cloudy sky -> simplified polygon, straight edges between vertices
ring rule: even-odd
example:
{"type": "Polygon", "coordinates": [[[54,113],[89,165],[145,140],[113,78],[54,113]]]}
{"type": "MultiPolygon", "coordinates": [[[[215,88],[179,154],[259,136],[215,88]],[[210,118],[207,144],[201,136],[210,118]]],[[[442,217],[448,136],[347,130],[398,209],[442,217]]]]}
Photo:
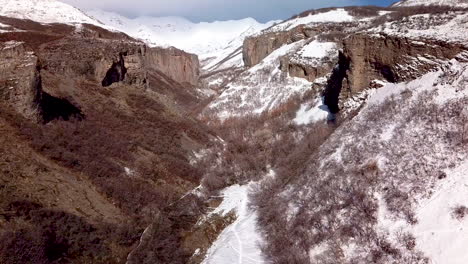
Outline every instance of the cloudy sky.
{"type": "Polygon", "coordinates": [[[252,17],[262,22],[273,20],[290,18],[293,15],[309,9],[334,6],[365,5],[374,5],[387,6],[397,0],[62,0],[62,1],[84,9],[90,9],[97,8],[116,12],[129,17],[133,17],[141,15],[164,16],[183,16],[195,22],[220,20],[237,19],[248,17],[252,17]]]}

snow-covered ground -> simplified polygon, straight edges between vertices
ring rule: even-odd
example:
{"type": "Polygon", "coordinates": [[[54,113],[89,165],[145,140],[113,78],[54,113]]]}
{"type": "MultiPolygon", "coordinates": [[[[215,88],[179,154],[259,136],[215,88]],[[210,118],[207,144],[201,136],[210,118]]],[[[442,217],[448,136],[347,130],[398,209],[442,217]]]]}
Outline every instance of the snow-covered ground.
{"type": "Polygon", "coordinates": [[[307,44],[292,57],[290,61],[303,65],[307,65],[315,67],[320,67],[321,65],[338,58],[338,48],[336,43],[332,42],[321,42],[315,39],[311,42],[307,44]]]}
{"type": "Polygon", "coordinates": [[[249,209],[249,199],[248,194],[251,188],[255,183],[250,184],[241,186],[239,185],[234,185],[227,188],[222,192],[223,201],[219,207],[214,210],[211,214],[219,214],[224,216],[231,212],[235,212],[237,218],[234,223],[225,228],[208,251],[205,259],[202,263],[206,264],[230,264],[234,263],[245,264],[256,264],[265,263],[261,254],[260,245],[262,241],[261,237],[257,230],[257,217],[256,212],[249,209]]]}
{"type": "MultiPolygon", "coordinates": [[[[456,219],[452,211],[458,206],[468,206],[468,162],[466,153],[458,152],[442,148],[440,143],[432,142],[434,149],[438,149],[437,158],[450,160],[459,164],[442,170],[446,177],[424,192],[416,196],[415,213],[418,223],[412,226],[402,219],[395,218],[391,213],[386,210],[386,206],[378,194],[379,206],[378,229],[393,238],[393,242],[397,242],[398,233],[406,232],[411,233],[416,239],[416,247],[435,264],[444,263],[457,264],[468,263],[468,254],[465,249],[468,244],[468,216],[462,219],[456,219]],[[465,160],[460,162],[457,160],[465,160]]],[[[422,77],[406,84],[389,84],[377,90],[371,97],[368,104],[373,105],[381,104],[393,96],[398,96],[405,91],[412,91],[414,101],[418,99],[416,95],[429,92],[436,92],[432,102],[442,105],[449,104],[453,99],[468,98],[468,65],[452,60],[444,70],[429,73],[422,77]],[[444,75],[453,76],[447,80],[444,75]]],[[[389,124],[388,128],[382,132],[382,140],[392,139],[396,124],[389,124]]],[[[426,156],[427,162],[433,163],[433,158],[426,156]]],[[[458,117],[463,120],[462,116],[458,117]]]]}
{"type": "Polygon", "coordinates": [[[468,206],[468,160],[456,168],[447,172],[447,180],[436,187],[432,196],[428,199],[422,200],[417,211],[418,223],[412,230],[417,240],[417,247],[429,257],[434,264],[438,263],[463,264],[468,263],[468,253],[467,249],[468,241],[468,214],[462,219],[456,219],[453,214],[453,210],[458,206],[468,206]]]}
{"type": "MultiPolygon", "coordinates": [[[[310,257],[312,263],[459,263],[468,263],[466,248],[468,236],[468,216],[460,220],[453,216],[454,207],[468,206],[468,154],[466,137],[468,112],[463,113],[468,97],[468,65],[462,54],[459,58],[441,64],[439,69],[407,83],[387,84],[369,93],[367,101],[356,116],[339,127],[320,148],[319,152],[304,161],[305,169],[290,182],[286,191],[279,180],[277,186],[267,188],[260,195],[270,195],[263,199],[278,206],[278,211],[267,211],[272,214],[288,214],[288,218],[279,218],[275,224],[286,227],[282,232],[290,233],[301,232],[303,239],[297,242],[311,245],[306,257],[310,257]],[[316,224],[307,224],[310,218],[316,224]],[[268,194],[277,187],[279,191],[268,194]],[[324,239],[315,240],[316,236],[324,239]],[[338,251],[339,255],[332,254],[338,251]]],[[[294,246],[283,251],[294,251],[294,246]]],[[[260,226],[267,229],[273,226],[260,226]]],[[[298,112],[305,115],[307,111],[298,112]]]]}
{"type": "Polygon", "coordinates": [[[321,98],[317,98],[312,104],[307,104],[309,103],[302,104],[296,115],[296,117],[293,121],[295,124],[300,125],[308,125],[312,123],[327,119],[330,113],[329,110],[327,106],[323,104],[323,100],[321,98]]]}
{"type": "Polygon", "coordinates": [[[290,30],[300,25],[305,25],[313,23],[339,22],[349,22],[354,20],[353,16],[350,15],[346,10],[339,8],[340,9],[330,10],[331,11],[315,14],[313,14],[303,17],[287,20],[267,30],[270,31],[275,31],[273,32],[290,30]]]}
{"type": "Polygon", "coordinates": [[[468,12],[453,12],[455,13],[441,14],[423,14],[411,16],[402,21],[388,22],[376,28],[369,29],[368,32],[383,33],[390,35],[405,37],[416,40],[427,39],[432,39],[441,40],[447,42],[457,42],[465,45],[468,41],[468,12]]]}

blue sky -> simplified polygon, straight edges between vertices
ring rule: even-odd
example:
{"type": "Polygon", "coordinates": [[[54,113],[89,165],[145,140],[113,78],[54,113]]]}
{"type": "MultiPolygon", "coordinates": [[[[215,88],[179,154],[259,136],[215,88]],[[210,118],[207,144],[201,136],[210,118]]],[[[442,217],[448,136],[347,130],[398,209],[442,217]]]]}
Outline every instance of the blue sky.
{"type": "Polygon", "coordinates": [[[252,17],[262,22],[273,20],[288,18],[295,14],[311,9],[335,6],[366,5],[371,5],[388,6],[397,0],[308,0],[62,0],[62,1],[84,9],[98,8],[108,11],[113,11],[131,17],[143,15],[160,16],[180,16],[185,17],[195,22],[206,21],[237,19],[252,17]]]}

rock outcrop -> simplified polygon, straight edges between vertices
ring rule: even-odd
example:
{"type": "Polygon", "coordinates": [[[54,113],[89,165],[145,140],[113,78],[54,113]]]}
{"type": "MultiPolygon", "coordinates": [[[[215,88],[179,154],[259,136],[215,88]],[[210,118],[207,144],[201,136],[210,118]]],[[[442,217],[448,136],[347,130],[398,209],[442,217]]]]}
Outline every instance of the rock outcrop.
{"type": "Polygon", "coordinates": [[[200,77],[200,65],[198,56],[184,52],[185,51],[170,47],[172,48],[148,48],[145,57],[145,61],[147,66],[158,70],[174,80],[183,83],[187,83],[193,85],[197,85],[200,77]]]}
{"type": "Polygon", "coordinates": [[[311,82],[315,81],[317,78],[323,77],[330,73],[336,64],[336,60],[332,60],[324,61],[317,65],[308,64],[301,61],[296,60],[288,56],[281,58],[280,69],[285,72],[288,72],[290,76],[295,77],[302,78],[307,80],[311,82]]]}
{"type": "Polygon", "coordinates": [[[37,119],[39,111],[39,103],[42,90],[40,77],[38,69],[38,58],[31,52],[27,51],[23,43],[14,41],[9,41],[0,46],[0,57],[2,58],[0,62],[0,103],[7,105],[23,116],[29,119],[37,119]]]}
{"type": "Polygon", "coordinates": [[[431,40],[416,40],[404,37],[391,36],[380,34],[353,34],[343,40],[343,49],[337,67],[332,75],[325,92],[325,102],[334,113],[339,111],[339,102],[343,99],[349,98],[371,87],[374,80],[382,80],[393,83],[413,80],[438,67],[441,61],[446,61],[454,58],[466,49],[463,45],[431,40]]]}
{"type": "Polygon", "coordinates": [[[110,69],[107,71],[105,76],[102,82],[102,86],[106,87],[111,85],[112,83],[119,82],[123,81],[127,72],[127,68],[125,67],[124,54],[125,53],[120,53],[119,56],[119,60],[113,63],[110,69]]]}
{"type": "Polygon", "coordinates": [[[385,80],[389,82],[400,82],[414,79],[426,73],[435,68],[439,65],[438,61],[452,59],[465,49],[462,45],[452,44],[446,42],[427,40],[415,40],[404,37],[400,37],[384,35],[354,34],[344,39],[343,43],[344,47],[343,51],[344,55],[350,62],[350,68],[347,74],[347,86],[349,94],[353,94],[361,91],[367,88],[372,80],[378,79],[385,80]]]}
{"type": "MultiPolygon", "coordinates": [[[[351,28],[359,26],[357,23],[347,22],[345,23],[323,23],[312,25],[300,25],[288,31],[265,31],[264,33],[246,38],[243,45],[243,58],[245,66],[251,67],[257,64],[274,51],[284,45],[296,42],[301,40],[315,38],[313,37],[332,38],[332,41],[341,41],[340,37],[351,28]]],[[[327,39],[328,42],[331,39],[327,39]]]]}
{"type": "Polygon", "coordinates": [[[301,25],[289,31],[272,32],[268,32],[260,35],[249,37],[244,40],[243,49],[243,58],[245,66],[250,67],[255,65],[262,61],[266,57],[274,51],[284,45],[308,38],[314,37],[317,33],[315,29],[304,27],[306,26],[301,25]]]}

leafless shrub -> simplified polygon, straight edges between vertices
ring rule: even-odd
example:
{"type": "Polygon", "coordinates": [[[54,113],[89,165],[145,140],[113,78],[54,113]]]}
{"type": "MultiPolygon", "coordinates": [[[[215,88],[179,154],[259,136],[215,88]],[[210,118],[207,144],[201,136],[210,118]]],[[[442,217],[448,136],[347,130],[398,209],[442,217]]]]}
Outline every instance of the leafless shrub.
{"type": "Polygon", "coordinates": [[[350,15],[358,17],[373,17],[378,16],[380,11],[388,10],[388,8],[375,6],[354,6],[350,7],[345,7],[345,11],[346,9],[350,15]]]}
{"type": "Polygon", "coordinates": [[[467,214],[468,216],[468,207],[461,205],[452,208],[452,217],[455,219],[460,221],[464,219],[467,214]]]}
{"type": "Polygon", "coordinates": [[[411,251],[415,249],[416,245],[416,239],[413,235],[409,233],[405,233],[401,238],[400,244],[401,243],[407,249],[411,251]]]}

